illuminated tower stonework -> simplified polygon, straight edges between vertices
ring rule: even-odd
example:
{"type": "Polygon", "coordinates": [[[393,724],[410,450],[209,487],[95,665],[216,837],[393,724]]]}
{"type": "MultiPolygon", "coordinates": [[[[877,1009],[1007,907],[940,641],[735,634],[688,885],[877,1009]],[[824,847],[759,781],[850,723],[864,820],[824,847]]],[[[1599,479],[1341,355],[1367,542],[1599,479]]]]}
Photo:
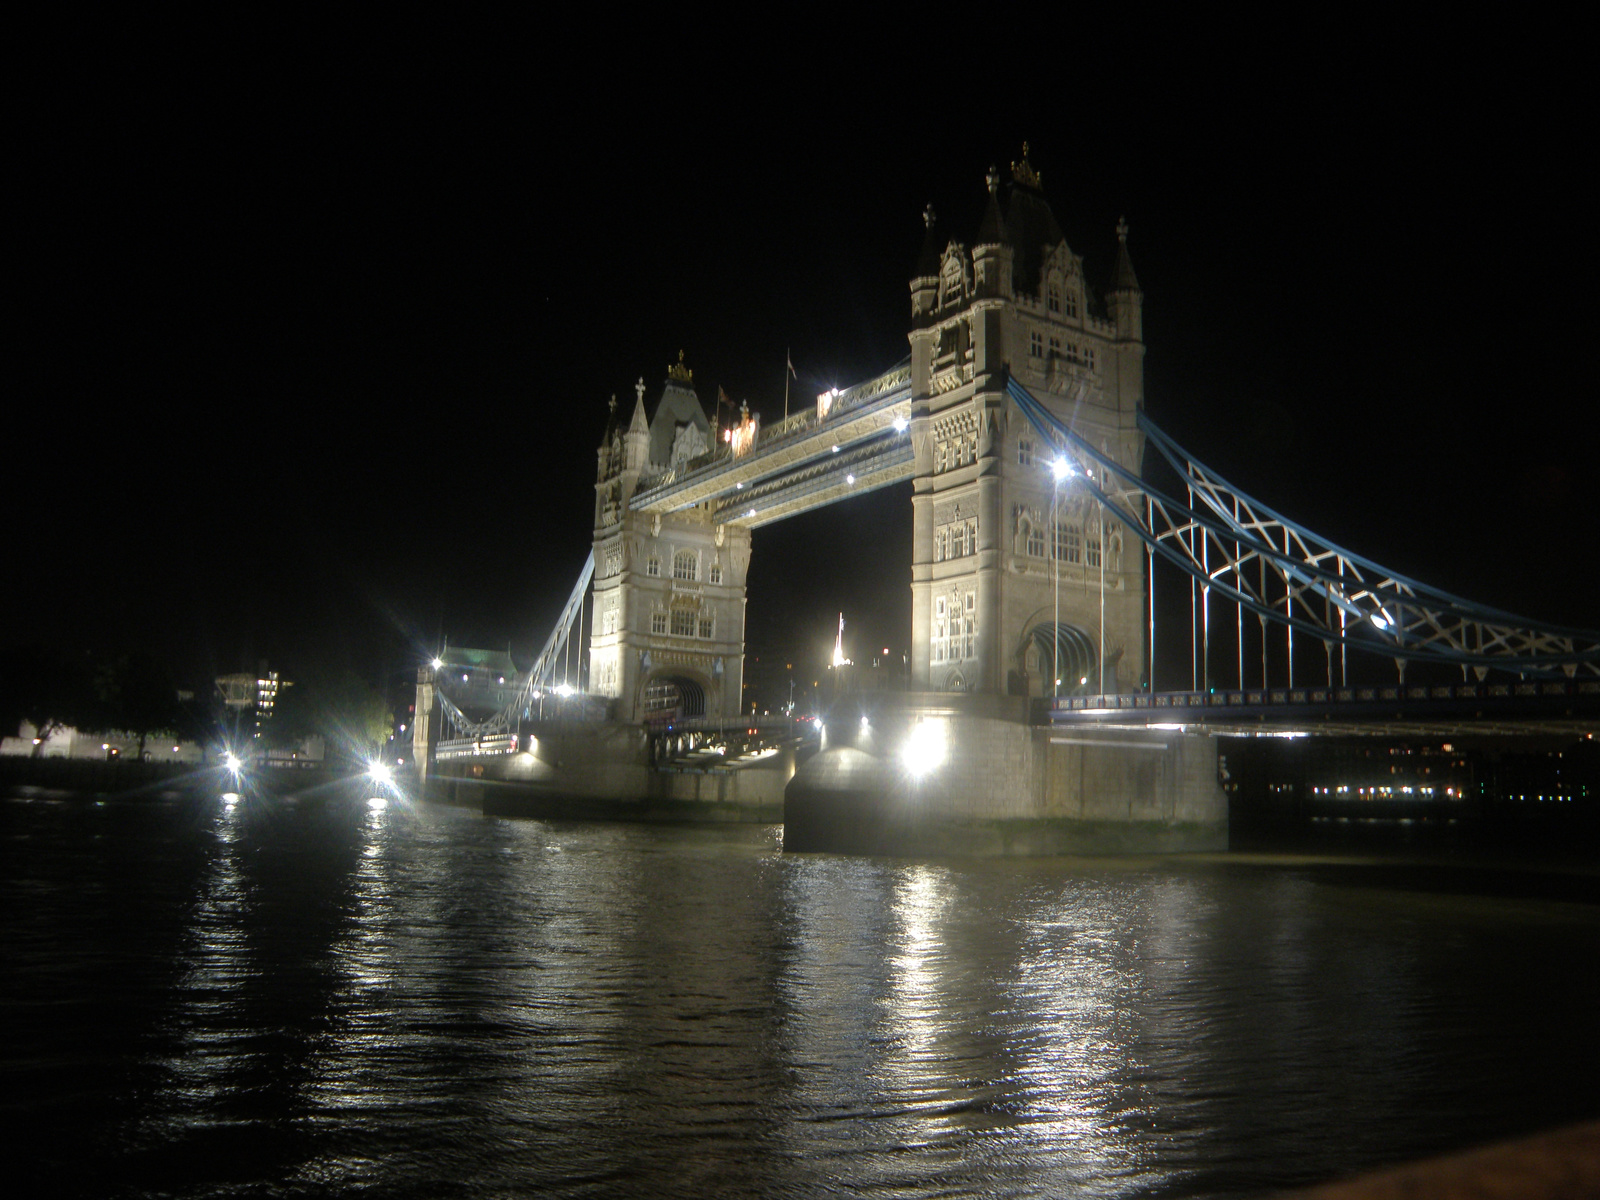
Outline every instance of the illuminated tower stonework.
{"type": "Polygon", "coordinates": [[[1119,225],[1116,265],[1108,288],[1097,292],[1085,278],[1082,258],[1067,245],[1025,149],[1006,182],[991,168],[985,213],[972,245],[939,239],[930,208],[925,242],[912,283],[913,593],[912,679],[919,690],[1046,696],[1059,691],[1129,690],[1142,684],[1145,656],[1145,574],[1142,548],[1084,491],[1081,478],[1055,476],[1056,449],[1044,442],[1006,392],[1007,372],[1080,436],[1137,473],[1144,448],[1135,417],[1143,402],[1142,296],[1126,249],[1126,225],[1119,225]]]}
{"type": "Polygon", "coordinates": [[[644,380],[638,381],[631,420],[623,427],[615,408],[598,452],[594,530],[594,562],[588,691],[614,699],[617,719],[627,722],[652,722],[691,717],[732,718],[740,709],[746,572],[750,561],[750,529],[714,522],[710,503],[667,513],[640,513],[628,508],[635,493],[664,480],[710,448],[716,437],[681,357],[669,370],[652,417],[647,418],[644,380]]]}

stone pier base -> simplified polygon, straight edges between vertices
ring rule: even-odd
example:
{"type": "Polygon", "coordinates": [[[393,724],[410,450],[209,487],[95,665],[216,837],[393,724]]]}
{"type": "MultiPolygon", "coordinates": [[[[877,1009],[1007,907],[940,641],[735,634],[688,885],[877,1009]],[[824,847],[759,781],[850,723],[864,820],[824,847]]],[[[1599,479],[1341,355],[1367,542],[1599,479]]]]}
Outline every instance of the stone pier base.
{"type": "Polygon", "coordinates": [[[1227,849],[1227,803],[1217,779],[1217,743],[1208,737],[1170,731],[1054,729],[1028,725],[1022,703],[990,698],[911,696],[880,702],[869,712],[835,710],[824,731],[823,749],[800,767],[785,791],[785,850],[908,855],[1021,855],[1157,853],[1227,849]]]}

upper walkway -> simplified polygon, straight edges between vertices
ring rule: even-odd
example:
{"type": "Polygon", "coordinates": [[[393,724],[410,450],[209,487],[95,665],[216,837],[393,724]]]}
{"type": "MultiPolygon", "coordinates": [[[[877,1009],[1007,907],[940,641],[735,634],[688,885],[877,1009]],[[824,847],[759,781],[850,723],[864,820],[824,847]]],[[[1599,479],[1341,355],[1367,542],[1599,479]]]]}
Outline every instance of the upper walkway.
{"type": "Polygon", "coordinates": [[[849,494],[864,493],[912,478],[913,458],[907,430],[911,413],[910,365],[902,364],[864,383],[838,392],[760,431],[747,448],[723,443],[706,455],[645,484],[629,504],[637,512],[668,513],[710,502],[716,521],[757,527],[833,503],[849,494]]]}

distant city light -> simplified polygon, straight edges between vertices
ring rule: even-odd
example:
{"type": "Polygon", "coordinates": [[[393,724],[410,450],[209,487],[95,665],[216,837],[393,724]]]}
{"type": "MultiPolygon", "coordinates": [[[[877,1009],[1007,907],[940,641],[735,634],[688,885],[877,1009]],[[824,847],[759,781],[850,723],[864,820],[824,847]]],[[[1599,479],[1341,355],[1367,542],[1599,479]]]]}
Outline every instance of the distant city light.
{"type": "Polygon", "coordinates": [[[432,659],[432,667],[436,670],[442,668],[443,664],[442,659],[436,657],[432,659]]]}
{"type": "Polygon", "coordinates": [[[847,474],[847,484],[853,485],[857,478],[852,474],[847,474]]]}

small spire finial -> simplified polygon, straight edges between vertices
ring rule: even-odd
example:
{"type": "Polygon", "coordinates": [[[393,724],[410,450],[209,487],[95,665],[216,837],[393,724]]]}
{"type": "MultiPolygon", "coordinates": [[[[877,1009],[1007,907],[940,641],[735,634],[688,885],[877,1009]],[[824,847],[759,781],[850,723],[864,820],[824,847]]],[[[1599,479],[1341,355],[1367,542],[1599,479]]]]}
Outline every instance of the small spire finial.
{"type": "Polygon", "coordinates": [[[1015,161],[1011,163],[1011,170],[1014,181],[1027,187],[1042,191],[1042,183],[1040,174],[1034,169],[1028,159],[1029,151],[1029,144],[1025,141],[1022,146],[1022,159],[1020,163],[1015,161]]]}
{"type": "Polygon", "coordinates": [[[614,416],[616,409],[617,402],[615,393],[612,393],[608,403],[608,411],[614,416]]]}
{"type": "Polygon", "coordinates": [[[1125,244],[1127,240],[1127,236],[1129,231],[1129,226],[1124,216],[1119,218],[1116,228],[1116,232],[1119,244],[1125,244]]]}
{"type": "Polygon", "coordinates": [[[1000,180],[999,174],[995,166],[992,163],[985,176],[988,191],[992,194],[997,192],[1000,180]]]}
{"type": "Polygon", "coordinates": [[[692,382],[692,370],[685,365],[685,352],[680,349],[677,364],[669,364],[668,375],[670,379],[686,383],[692,382]]]}
{"type": "Polygon", "coordinates": [[[645,389],[645,384],[641,375],[636,383],[635,388],[638,403],[642,405],[645,389]]]}
{"type": "Polygon", "coordinates": [[[936,217],[934,207],[930,202],[925,207],[923,214],[926,229],[932,230],[936,217]]]}

